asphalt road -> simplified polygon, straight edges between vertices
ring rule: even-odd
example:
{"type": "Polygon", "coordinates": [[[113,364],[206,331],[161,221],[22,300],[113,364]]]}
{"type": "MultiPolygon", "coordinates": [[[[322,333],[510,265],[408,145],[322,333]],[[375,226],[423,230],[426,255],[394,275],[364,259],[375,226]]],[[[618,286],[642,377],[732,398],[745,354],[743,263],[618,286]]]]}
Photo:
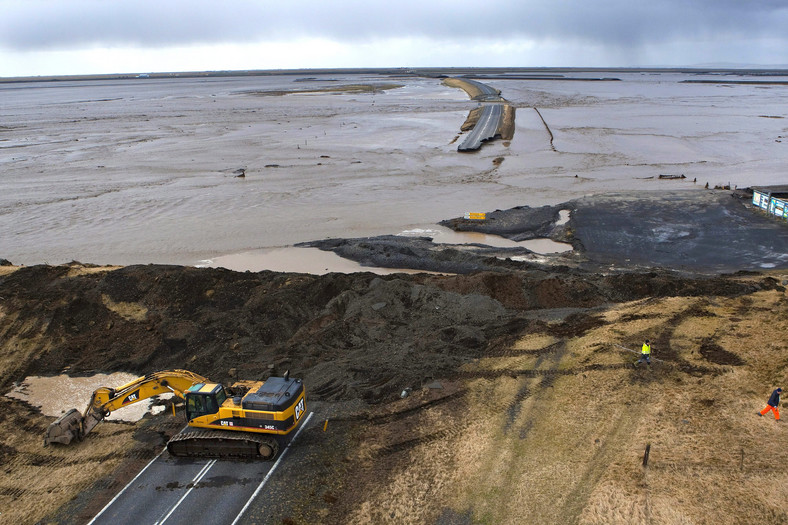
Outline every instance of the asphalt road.
{"type": "Polygon", "coordinates": [[[500,91],[499,90],[481,82],[462,77],[462,80],[477,87],[480,90],[481,94],[473,99],[480,100],[484,100],[493,97],[497,100],[499,100],[500,91]]]}
{"type": "MultiPolygon", "coordinates": [[[[247,511],[251,506],[261,507],[260,500],[265,501],[277,480],[288,479],[288,471],[298,467],[300,450],[292,446],[298,440],[298,432],[274,461],[224,461],[209,459],[188,459],[172,457],[165,451],[148,464],[112,501],[90,521],[90,525],[110,524],[117,525],[206,524],[240,524],[258,521],[257,517],[253,520],[247,511]]],[[[297,432],[307,428],[314,413],[310,413],[297,432]]]]}
{"type": "Polygon", "coordinates": [[[470,151],[479,149],[484,141],[494,138],[497,133],[500,126],[503,115],[503,105],[499,104],[488,104],[483,106],[481,115],[477,123],[472,130],[458,147],[458,151],[470,151]]]}

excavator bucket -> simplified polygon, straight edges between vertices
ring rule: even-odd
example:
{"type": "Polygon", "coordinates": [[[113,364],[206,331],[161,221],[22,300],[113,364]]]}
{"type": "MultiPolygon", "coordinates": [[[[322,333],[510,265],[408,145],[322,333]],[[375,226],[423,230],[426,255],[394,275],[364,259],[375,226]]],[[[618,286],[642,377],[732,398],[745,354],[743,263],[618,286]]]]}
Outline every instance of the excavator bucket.
{"type": "Polygon", "coordinates": [[[48,427],[44,439],[45,446],[51,443],[57,443],[68,444],[72,441],[80,438],[81,434],[81,429],[83,417],[77,409],[70,409],[48,427]]]}

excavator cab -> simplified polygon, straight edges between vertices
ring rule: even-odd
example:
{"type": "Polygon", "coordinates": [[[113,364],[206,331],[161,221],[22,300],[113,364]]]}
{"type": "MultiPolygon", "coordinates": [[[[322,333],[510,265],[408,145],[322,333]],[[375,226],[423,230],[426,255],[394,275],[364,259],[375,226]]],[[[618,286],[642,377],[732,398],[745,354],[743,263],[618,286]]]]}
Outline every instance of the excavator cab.
{"type": "Polygon", "coordinates": [[[212,383],[198,383],[189,388],[184,392],[186,403],[186,410],[187,420],[190,421],[201,416],[218,413],[219,407],[223,404],[227,397],[224,387],[220,384],[212,383]]]}

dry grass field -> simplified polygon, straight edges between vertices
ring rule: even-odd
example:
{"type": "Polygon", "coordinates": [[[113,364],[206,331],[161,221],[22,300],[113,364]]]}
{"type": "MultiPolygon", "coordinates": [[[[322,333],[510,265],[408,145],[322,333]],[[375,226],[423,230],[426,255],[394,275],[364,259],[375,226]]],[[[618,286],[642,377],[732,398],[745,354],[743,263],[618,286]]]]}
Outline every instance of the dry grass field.
{"type": "MultiPolygon", "coordinates": [[[[788,482],[784,466],[788,457],[781,446],[788,430],[770,417],[757,417],[772,389],[784,382],[788,357],[783,346],[788,328],[788,299],[783,291],[769,291],[733,298],[717,297],[648,299],[616,306],[600,314],[597,323],[582,334],[568,337],[559,333],[534,333],[499,354],[486,357],[465,368],[464,395],[428,409],[407,431],[409,441],[418,441],[389,483],[381,483],[374,495],[355,509],[347,523],[477,523],[686,524],[785,523],[788,519],[788,482]],[[634,367],[637,356],[616,345],[637,349],[644,338],[653,340],[654,365],[634,367]],[[642,466],[646,445],[651,447],[647,468],[642,466]]],[[[381,473],[371,461],[365,466],[371,479],[381,473]]],[[[381,431],[367,437],[374,444],[381,431]]]]}

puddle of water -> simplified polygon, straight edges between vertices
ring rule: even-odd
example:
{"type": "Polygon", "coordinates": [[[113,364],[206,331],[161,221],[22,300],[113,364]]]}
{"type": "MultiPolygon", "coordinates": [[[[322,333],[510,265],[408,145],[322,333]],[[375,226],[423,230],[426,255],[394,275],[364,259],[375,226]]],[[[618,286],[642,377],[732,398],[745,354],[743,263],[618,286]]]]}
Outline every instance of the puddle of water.
{"type": "Polygon", "coordinates": [[[559,219],[556,223],[556,225],[562,225],[566,224],[569,221],[570,217],[570,211],[568,210],[560,210],[559,213],[559,219]]]}
{"type": "Polygon", "coordinates": [[[278,248],[263,249],[221,256],[213,259],[200,261],[197,267],[220,267],[235,271],[251,271],[256,272],[266,270],[282,272],[294,272],[321,275],[329,273],[343,273],[370,272],[382,275],[396,273],[434,273],[420,270],[396,269],[364,266],[354,261],[343,258],[332,252],[309,247],[282,247],[278,248]]]}
{"type": "MultiPolygon", "coordinates": [[[[74,407],[82,413],[90,402],[93,391],[102,386],[116,388],[136,379],[138,376],[127,373],[114,373],[112,374],[98,374],[88,377],[71,377],[64,375],[49,377],[32,376],[28,377],[5,396],[22,400],[40,408],[42,414],[57,417],[74,407]]],[[[150,412],[155,414],[161,412],[165,408],[160,406],[150,407],[153,397],[125,407],[121,410],[112,413],[104,420],[109,421],[136,421],[142,418],[145,413],[150,412]]],[[[174,394],[162,394],[159,398],[168,398],[174,394]]]]}
{"type": "Polygon", "coordinates": [[[573,250],[571,244],[558,242],[548,239],[543,238],[541,239],[534,239],[520,243],[520,245],[540,255],[544,255],[568,252],[573,250]]]}
{"type": "MultiPolygon", "coordinates": [[[[517,242],[501,236],[476,232],[459,232],[440,226],[426,228],[419,228],[403,231],[398,235],[414,237],[431,237],[434,243],[443,244],[482,244],[493,247],[506,248],[522,247],[542,255],[554,253],[560,253],[572,250],[572,245],[565,243],[560,243],[546,238],[517,242]]],[[[567,210],[565,223],[569,219],[567,210]]]]}

